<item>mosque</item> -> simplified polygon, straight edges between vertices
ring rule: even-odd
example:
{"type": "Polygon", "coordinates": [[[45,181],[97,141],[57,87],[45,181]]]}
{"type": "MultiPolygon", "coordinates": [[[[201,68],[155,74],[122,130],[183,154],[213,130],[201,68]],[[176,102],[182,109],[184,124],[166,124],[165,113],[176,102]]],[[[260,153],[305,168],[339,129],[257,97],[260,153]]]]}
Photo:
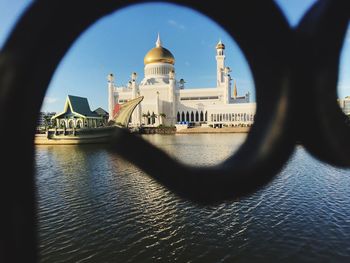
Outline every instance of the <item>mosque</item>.
{"type": "Polygon", "coordinates": [[[256,107],[256,103],[250,103],[250,96],[249,92],[242,96],[238,96],[236,82],[230,75],[231,69],[225,65],[225,46],[220,40],[216,46],[217,76],[216,87],[208,88],[185,88],[185,81],[182,79],[177,80],[175,72],[175,59],[172,53],[164,47],[158,34],[156,46],[147,53],[144,58],[144,78],[139,84],[137,81],[137,74],[133,72],[127,86],[116,86],[113,73],[108,75],[108,81],[109,117],[112,121],[121,104],[142,95],[144,98],[134,111],[130,121],[130,126],[147,126],[174,125],[180,123],[189,123],[196,126],[218,127],[229,126],[250,126],[254,120],[256,107]]]}

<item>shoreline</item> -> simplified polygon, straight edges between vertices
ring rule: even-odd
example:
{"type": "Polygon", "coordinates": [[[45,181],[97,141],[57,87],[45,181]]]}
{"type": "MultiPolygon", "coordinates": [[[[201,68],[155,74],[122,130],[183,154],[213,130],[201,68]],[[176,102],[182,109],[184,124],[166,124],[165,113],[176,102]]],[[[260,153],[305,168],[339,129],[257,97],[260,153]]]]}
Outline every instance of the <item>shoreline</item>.
{"type": "MultiPolygon", "coordinates": [[[[92,133],[93,134],[76,135],[63,135],[53,136],[53,138],[48,138],[48,134],[35,134],[34,143],[36,145],[69,145],[88,144],[92,144],[107,143],[109,138],[110,134],[106,133],[100,133],[96,134],[92,133]]],[[[201,127],[193,127],[176,131],[175,127],[157,127],[153,128],[148,127],[143,129],[139,134],[159,134],[164,135],[187,134],[207,134],[242,133],[248,133],[251,127],[225,127],[221,128],[201,127]]]]}
{"type": "Polygon", "coordinates": [[[248,133],[250,129],[250,127],[226,127],[220,128],[200,127],[193,127],[195,128],[190,128],[177,131],[176,130],[176,134],[192,134],[211,133],[248,133]]]}

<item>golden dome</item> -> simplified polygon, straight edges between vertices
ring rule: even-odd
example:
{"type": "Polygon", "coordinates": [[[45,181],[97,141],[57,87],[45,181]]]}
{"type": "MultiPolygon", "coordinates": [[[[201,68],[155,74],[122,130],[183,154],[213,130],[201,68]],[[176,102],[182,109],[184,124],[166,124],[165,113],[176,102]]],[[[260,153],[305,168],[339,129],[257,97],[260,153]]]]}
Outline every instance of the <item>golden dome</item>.
{"type": "Polygon", "coordinates": [[[159,35],[156,43],[156,47],[152,48],[146,55],[144,58],[144,64],[159,63],[164,63],[175,64],[175,59],[171,52],[167,49],[163,47],[162,46],[159,35]]]}
{"type": "Polygon", "coordinates": [[[155,47],[148,52],[144,58],[144,64],[157,63],[161,62],[162,63],[166,63],[173,64],[174,66],[175,61],[174,57],[170,51],[165,48],[161,47],[155,47]]]}

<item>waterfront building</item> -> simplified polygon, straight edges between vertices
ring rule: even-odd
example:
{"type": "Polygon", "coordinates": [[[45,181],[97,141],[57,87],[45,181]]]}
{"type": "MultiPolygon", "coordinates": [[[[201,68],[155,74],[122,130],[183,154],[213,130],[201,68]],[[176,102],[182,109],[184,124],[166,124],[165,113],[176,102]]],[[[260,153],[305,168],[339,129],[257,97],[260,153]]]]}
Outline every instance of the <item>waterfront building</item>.
{"type": "Polygon", "coordinates": [[[238,92],[236,82],[231,76],[231,69],[225,65],[225,45],[220,41],[216,44],[217,77],[216,86],[209,88],[185,88],[185,81],[182,79],[177,80],[175,72],[175,59],[172,53],[164,47],[158,34],[156,46],[147,53],[144,58],[144,77],[139,84],[137,81],[137,75],[135,72],[131,74],[131,79],[127,86],[119,86],[115,85],[115,79],[113,74],[108,75],[109,113],[110,119],[112,120],[121,104],[126,102],[139,96],[143,96],[144,98],[140,105],[135,109],[131,119],[131,125],[136,126],[145,125],[149,126],[168,125],[173,125],[177,123],[186,122],[196,125],[203,125],[216,127],[241,125],[246,126],[250,126],[254,120],[256,105],[255,103],[250,103],[250,96],[249,92],[243,96],[238,96],[238,92]]]}
{"type": "Polygon", "coordinates": [[[338,103],[343,112],[348,116],[350,116],[350,96],[347,96],[343,99],[338,99],[338,103]]]}
{"type": "Polygon", "coordinates": [[[57,114],[51,118],[52,121],[57,128],[94,128],[106,125],[105,124],[104,117],[95,112],[91,111],[87,98],[69,95],[68,95],[65,103],[63,112],[57,114]]]}
{"type": "Polygon", "coordinates": [[[37,123],[38,128],[39,127],[50,126],[52,125],[51,120],[51,118],[57,113],[55,112],[40,112],[39,115],[37,123]]]}
{"type": "Polygon", "coordinates": [[[99,107],[100,108],[95,109],[93,112],[97,114],[103,118],[103,121],[106,125],[109,119],[109,113],[105,110],[103,108],[99,107]]]}
{"type": "Polygon", "coordinates": [[[45,133],[48,128],[52,126],[53,126],[51,119],[56,113],[54,112],[40,112],[38,117],[36,131],[37,134],[45,133]]]}

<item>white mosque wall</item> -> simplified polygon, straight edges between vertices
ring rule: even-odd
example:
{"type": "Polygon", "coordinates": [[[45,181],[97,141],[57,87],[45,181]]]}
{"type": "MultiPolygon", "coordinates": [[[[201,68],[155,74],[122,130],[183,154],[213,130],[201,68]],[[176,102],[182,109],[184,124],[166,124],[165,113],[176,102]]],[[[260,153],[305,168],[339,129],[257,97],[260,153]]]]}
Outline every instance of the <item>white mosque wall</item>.
{"type": "Polygon", "coordinates": [[[177,112],[177,122],[185,122],[201,124],[205,123],[206,124],[214,127],[217,126],[251,126],[255,120],[256,103],[227,104],[218,104],[206,105],[199,103],[197,106],[192,108],[188,107],[179,108],[177,112]]]}
{"type": "Polygon", "coordinates": [[[145,79],[154,78],[159,78],[163,77],[168,79],[169,78],[169,74],[171,70],[174,70],[174,66],[172,64],[164,63],[150,63],[152,64],[147,64],[144,69],[145,79]]]}

